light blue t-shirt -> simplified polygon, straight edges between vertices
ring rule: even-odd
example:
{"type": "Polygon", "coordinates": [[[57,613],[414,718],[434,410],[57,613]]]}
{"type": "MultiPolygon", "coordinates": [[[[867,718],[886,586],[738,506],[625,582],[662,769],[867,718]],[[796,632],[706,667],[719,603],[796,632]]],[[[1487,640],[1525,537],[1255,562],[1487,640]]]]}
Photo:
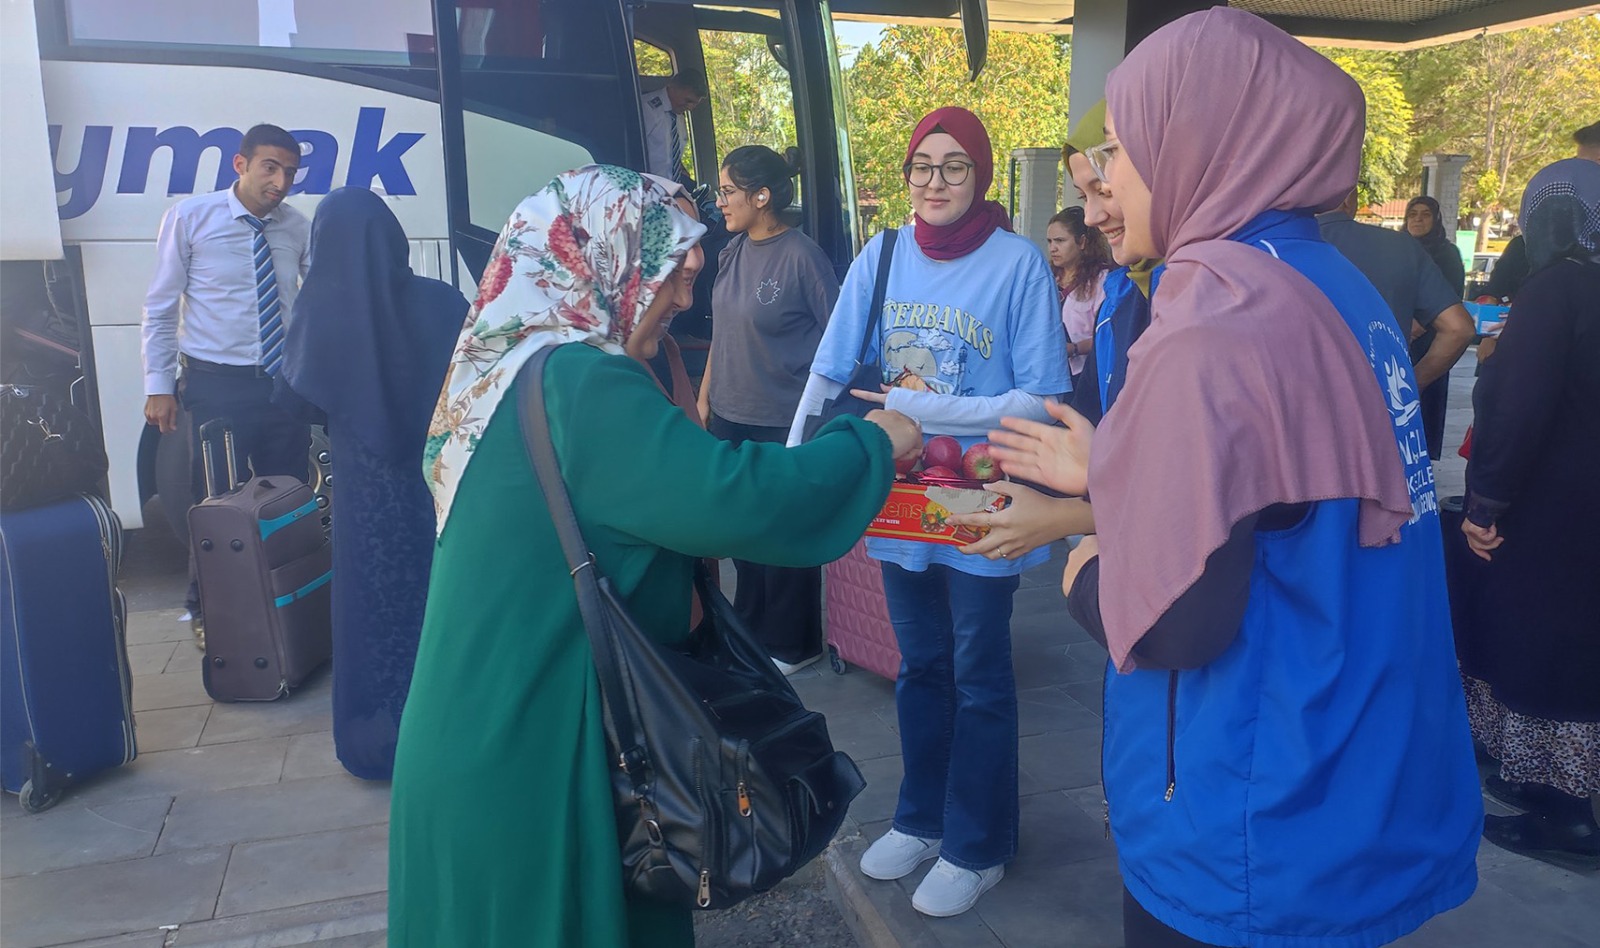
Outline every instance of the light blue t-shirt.
{"type": "MultiPolygon", "coordinates": [[[[958,396],[999,396],[1016,389],[1043,397],[1058,397],[1071,390],[1066,337],[1060,318],[1057,292],[1044,256],[1029,239],[999,229],[976,251],[953,261],[935,261],[920,250],[909,227],[896,240],[881,320],[866,357],[883,365],[886,383],[910,373],[930,392],[958,396]]],[[[883,241],[881,235],[870,240],[850,268],[810,371],[844,384],[854,373],[883,241]]],[[[868,538],[867,551],[873,557],[917,572],[936,562],[976,575],[1010,576],[1049,560],[1048,545],[1014,562],[961,554],[954,545],[868,538]]],[[[936,418],[922,418],[926,435],[940,434],[936,418]]],[[[983,438],[962,437],[963,450],[983,438]]]]}

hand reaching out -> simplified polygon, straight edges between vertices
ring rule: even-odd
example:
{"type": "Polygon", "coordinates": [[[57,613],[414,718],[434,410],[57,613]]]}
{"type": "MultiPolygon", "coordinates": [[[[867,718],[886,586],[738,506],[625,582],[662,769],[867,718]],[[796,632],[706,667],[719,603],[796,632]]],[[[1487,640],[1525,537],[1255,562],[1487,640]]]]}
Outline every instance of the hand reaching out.
{"type": "Polygon", "coordinates": [[[1009,476],[1040,483],[1067,494],[1082,496],[1088,493],[1088,463],[1095,426],[1068,405],[1048,400],[1044,403],[1048,412],[1066,427],[1051,426],[1025,419],[1007,417],[1000,420],[1005,429],[991,432],[989,437],[993,453],[1009,476]]]}
{"type": "Polygon", "coordinates": [[[864,419],[882,428],[891,440],[895,460],[900,461],[920,457],[923,446],[922,432],[919,424],[913,419],[898,411],[879,409],[868,412],[864,419]]]}
{"type": "Polygon", "coordinates": [[[1081,500],[1069,498],[1053,498],[1023,485],[1006,481],[987,484],[985,489],[1010,497],[1011,503],[1000,511],[954,515],[949,522],[954,525],[989,529],[988,533],[978,541],[960,548],[961,553],[981,555],[989,559],[1015,559],[1041,546],[1068,536],[1093,531],[1093,516],[1088,504],[1081,500]]]}

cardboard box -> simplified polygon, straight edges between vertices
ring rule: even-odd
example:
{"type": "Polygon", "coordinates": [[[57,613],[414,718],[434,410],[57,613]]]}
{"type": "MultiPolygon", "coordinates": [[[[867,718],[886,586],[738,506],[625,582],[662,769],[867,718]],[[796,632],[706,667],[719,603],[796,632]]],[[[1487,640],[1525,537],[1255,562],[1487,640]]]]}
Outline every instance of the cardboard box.
{"type": "Polygon", "coordinates": [[[951,514],[998,511],[1008,505],[1011,498],[976,487],[957,487],[896,481],[887,501],[866,531],[867,536],[964,546],[982,537],[988,531],[946,524],[944,519],[951,514]]]}

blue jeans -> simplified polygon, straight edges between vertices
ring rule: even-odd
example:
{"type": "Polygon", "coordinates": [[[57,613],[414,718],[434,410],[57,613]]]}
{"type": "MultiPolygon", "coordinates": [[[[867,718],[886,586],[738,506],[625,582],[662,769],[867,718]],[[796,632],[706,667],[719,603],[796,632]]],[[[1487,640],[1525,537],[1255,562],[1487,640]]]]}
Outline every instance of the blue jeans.
{"type": "Polygon", "coordinates": [[[921,573],[882,563],[887,602],[902,658],[895,690],[904,768],[894,828],[917,837],[942,839],[941,857],[961,868],[980,870],[1007,863],[1015,855],[1018,831],[1018,742],[1017,703],[1009,627],[1019,577],[978,577],[936,563],[921,573]]]}

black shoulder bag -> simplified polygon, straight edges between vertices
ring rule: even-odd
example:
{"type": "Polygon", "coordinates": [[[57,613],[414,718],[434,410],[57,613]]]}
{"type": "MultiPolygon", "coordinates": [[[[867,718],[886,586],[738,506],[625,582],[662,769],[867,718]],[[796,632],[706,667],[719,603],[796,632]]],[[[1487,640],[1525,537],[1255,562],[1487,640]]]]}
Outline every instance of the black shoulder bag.
{"type": "Polygon", "coordinates": [[[12,510],[44,505],[80,493],[97,493],[109,466],[99,434],[88,416],[72,404],[56,399],[40,387],[0,384],[0,509],[12,510]]]}
{"type": "Polygon", "coordinates": [[[898,232],[896,228],[884,231],[875,277],[873,295],[852,376],[839,394],[825,401],[819,414],[807,417],[802,428],[802,442],[810,441],[821,427],[841,415],[865,416],[868,412],[881,406],[861,399],[851,394],[852,389],[877,391],[884,382],[883,370],[879,360],[867,362],[873,337],[878,330],[886,297],[887,283],[898,232]]]}
{"type": "Polygon", "coordinates": [[[637,626],[584,542],[553,450],[543,392],[543,366],[555,346],[537,352],[520,373],[519,407],[524,438],[574,580],[577,599],[592,649],[602,699],[625,887],[631,894],[703,909],[727,907],[770,888],[816,856],[830,843],[864,781],[851,758],[833,748],[823,715],[806,709],[790,685],[737,619],[731,605],[697,564],[696,583],[707,617],[686,642],[673,647],[656,641],[637,626]]]}

